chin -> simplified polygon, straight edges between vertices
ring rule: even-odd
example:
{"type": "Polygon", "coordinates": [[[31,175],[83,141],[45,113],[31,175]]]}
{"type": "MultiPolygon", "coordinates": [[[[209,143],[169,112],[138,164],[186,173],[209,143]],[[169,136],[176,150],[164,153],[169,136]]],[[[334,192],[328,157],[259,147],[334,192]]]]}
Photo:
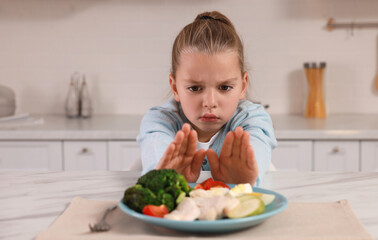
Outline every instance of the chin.
{"type": "Polygon", "coordinates": [[[202,123],[198,126],[200,126],[201,131],[206,132],[212,132],[217,131],[224,125],[219,123],[205,122],[207,123],[202,123]]]}

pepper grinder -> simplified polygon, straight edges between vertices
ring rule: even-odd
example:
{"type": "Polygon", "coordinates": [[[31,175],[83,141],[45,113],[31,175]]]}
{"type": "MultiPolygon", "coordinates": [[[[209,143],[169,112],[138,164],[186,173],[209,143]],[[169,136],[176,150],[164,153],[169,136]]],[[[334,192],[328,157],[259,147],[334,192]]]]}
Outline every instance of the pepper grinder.
{"type": "Polygon", "coordinates": [[[324,71],[326,64],[325,62],[321,62],[318,68],[316,63],[305,63],[304,66],[308,84],[309,87],[308,92],[306,109],[305,113],[305,117],[310,118],[326,118],[326,111],[324,101],[323,87],[324,87],[323,77],[324,71]]]}

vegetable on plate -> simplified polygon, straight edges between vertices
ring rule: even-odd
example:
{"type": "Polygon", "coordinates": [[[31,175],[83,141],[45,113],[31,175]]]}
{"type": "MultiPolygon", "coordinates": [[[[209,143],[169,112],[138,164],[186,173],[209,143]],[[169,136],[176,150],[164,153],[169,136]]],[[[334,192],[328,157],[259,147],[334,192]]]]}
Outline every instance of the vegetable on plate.
{"type": "Polygon", "coordinates": [[[152,170],[140,177],[135,185],[127,189],[124,193],[123,202],[132,209],[136,211],[141,213],[146,205],[154,205],[159,206],[163,204],[171,211],[176,207],[178,202],[185,196],[189,194],[190,188],[184,176],[178,173],[173,169],[161,169],[159,170],[152,170]]]}
{"type": "Polygon", "coordinates": [[[236,198],[238,198],[240,202],[237,206],[226,212],[226,216],[229,218],[242,218],[256,215],[261,214],[265,212],[265,205],[263,201],[258,197],[251,195],[243,195],[239,197],[236,198]]]}
{"type": "Polygon", "coordinates": [[[143,208],[142,213],[150,216],[163,218],[164,216],[165,215],[169,213],[168,208],[164,205],[163,204],[159,206],[153,205],[147,205],[143,208]]]}
{"type": "Polygon", "coordinates": [[[209,190],[209,189],[218,187],[219,188],[225,188],[230,189],[230,187],[226,184],[220,181],[215,181],[211,178],[209,178],[207,179],[201,183],[198,183],[194,188],[194,189],[198,189],[209,190]]]}

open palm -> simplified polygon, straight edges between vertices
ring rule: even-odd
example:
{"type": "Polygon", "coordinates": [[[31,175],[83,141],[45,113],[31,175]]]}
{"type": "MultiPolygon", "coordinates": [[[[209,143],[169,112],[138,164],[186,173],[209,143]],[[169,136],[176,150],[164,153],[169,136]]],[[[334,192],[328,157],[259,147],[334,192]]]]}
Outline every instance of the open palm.
{"type": "Polygon", "coordinates": [[[178,131],[174,140],[168,147],[162,158],[160,160],[156,168],[157,169],[161,169],[165,168],[174,169],[179,173],[184,175],[184,176],[188,182],[195,182],[198,178],[200,174],[202,163],[204,159],[205,155],[205,150],[201,149],[197,152],[197,134],[195,130],[191,130],[189,124],[185,123],[182,128],[182,130],[178,131]]]}
{"type": "Polygon", "coordinates": [[[254,152],[249,140],[250,136],[248,131],[243,131],[242,127],[237,127],[234,132],[230,132],[226,135],[219,157],[215,151],[209,148],[206,153],[208,158],[212,175],[214,179],[228,183],[249,183],[254,184],[258,175],[258,168],[254,152]]]}

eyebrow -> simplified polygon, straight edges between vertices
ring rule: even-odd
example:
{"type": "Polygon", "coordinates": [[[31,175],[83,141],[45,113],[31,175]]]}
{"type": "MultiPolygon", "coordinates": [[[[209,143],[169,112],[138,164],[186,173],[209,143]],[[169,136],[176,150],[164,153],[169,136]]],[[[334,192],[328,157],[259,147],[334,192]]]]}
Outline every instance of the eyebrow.
{"type": "MultiPolygon", "coordinates": [[[[235,77],[233,78],[231,78],[219,81],[220,84],[229,84],[233,82],[239,78],[235,77]]],[[[191,84],[202,84],[202,81],[200,81],[192,79],[184,79],[185,81],[190,83],[191,84]]]]}

